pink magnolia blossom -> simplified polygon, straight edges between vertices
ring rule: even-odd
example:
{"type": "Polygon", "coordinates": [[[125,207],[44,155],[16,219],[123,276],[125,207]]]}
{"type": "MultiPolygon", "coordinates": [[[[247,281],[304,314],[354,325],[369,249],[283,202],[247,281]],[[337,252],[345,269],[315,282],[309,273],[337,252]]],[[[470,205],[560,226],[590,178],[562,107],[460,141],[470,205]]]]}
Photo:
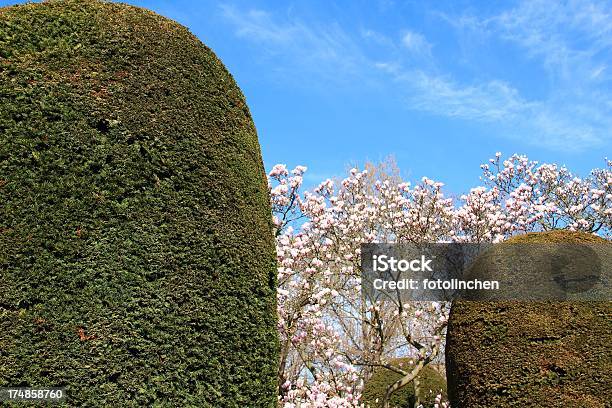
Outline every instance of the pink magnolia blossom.
{"type": "MultiPolygon", "coordinates": [[[[588,177],[580,178],[555,164],[540,164],[517,154],[503,160],[500,152],[481,167],[484,185],[473,188],[455,201],[442,191],[444,184],[425,177],[417,184],[370,179],[367,172],[353,168],[343,181],[325,180],[311,191],[301,191],[306,167],[298,166],[290,172],[284,165],[276,165],[269,174],[270,195],[275,227],[278,264],[278,323],[281,345],[279,403],[285,407],[361,407],[361,392],[374,367],[387,366],[391,358],[401,356],[413,357],[407,373],[441,357],[444,344],[449,305],[435,302],[418,302],[391,304],[374,299],[364,300],[361,292],[360,261],[360,244],[383,242],[412,243],[435,242],[499,242],[515,234],[559,228],[589,232],[610,238],[612,229],[612,161],[606,161],[606,168],[593,170],[588,177]]],[[[438,407],[449,407],[440,397],[435,400],[438,407]]]]}

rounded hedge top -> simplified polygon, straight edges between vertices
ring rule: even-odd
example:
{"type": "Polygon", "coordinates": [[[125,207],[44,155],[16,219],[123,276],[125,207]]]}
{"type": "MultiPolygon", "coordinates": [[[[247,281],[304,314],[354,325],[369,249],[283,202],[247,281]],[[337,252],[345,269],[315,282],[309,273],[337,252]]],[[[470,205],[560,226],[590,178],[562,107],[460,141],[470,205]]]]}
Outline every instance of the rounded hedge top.
{"type": "Polygon", "coordinates": [[[565,230],[551,230],[551,231],[531,233],[516,235],[501,243],[501,245],[510,244],[537,243],[565,243],[572,244],[605,243],[610,242],[599,236],[592,234],[581,232],[565,230]]]}
{"type": "Polygon", "coordinates": [[[479,255],[464,273],[464,279],[497,280],[501,288],[495,291],[483,290],[474,290],[466,294],[465,298],[471,300],[510,300],[514,299],[529,300],[599,300],[609,298],[609,289],[604,283],[610,276],[610,249],[608,241],[596,235],[580,232],[556,230],[546,232],[518,235],[489,248],[479,255]]]}
{"type": "Polygon", "coordinates": [[[148,406],[153,404],[215,407],[276,406],[276,379],[275,262],[268,195],[256,132],[244,98],[229,73],[215,55],[184,27],[149,11],[127,5],[89,1],[54,1],[0,8],[0,386],[66,386],[70,406],[148,406]]]}

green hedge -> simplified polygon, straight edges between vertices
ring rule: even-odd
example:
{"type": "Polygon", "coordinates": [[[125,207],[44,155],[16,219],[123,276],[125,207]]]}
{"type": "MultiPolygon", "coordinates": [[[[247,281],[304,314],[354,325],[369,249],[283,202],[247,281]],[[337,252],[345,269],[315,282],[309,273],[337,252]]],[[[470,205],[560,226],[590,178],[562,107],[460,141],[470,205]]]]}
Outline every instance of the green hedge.
{"type": "Polygon", "coordinates": [[[243,95],[220,60],[187,29],[152,12],[121,4],[86,1],[54,1],[0,8],[0,386],[66,386],[69,406],[136,406],[273,407],[276,403],[276,360],[275,261],[269,202],[257,135],[243,95]]]}
{"type": "MultiPolygon", "coordinates": [[[[464,300],[453,302],[449,322],[446,347],[446,363],[449,399],[453,408],[504,407],[602,407],[612,401],[612,362],[610,358],[610,345],[612,341],[612,302],[576,301],[496,301],[474,301],[464,300]]],[[[497,252],[511,248],[508,244],[541,243],[605,243],[606,241],[591,234],[561,231],[518,236],[495,248],[497,252]]],[[[484,253],[478,262],[482,268],[495,268],[495,263],[488,260],[489,253],[484,253]]],[[[477,268],[471,278],[487,275],[486,271],[477,268]]]]}
{"type": "MultiPolygon", "coordinates": [[[[382,407],[383,400],[388,386],[389,386],[398,380],[403,376],[386,368],[378,367],[374,371],[370,379],[365,383],[361,401],[366,404],[366,407],[377,408],[382,407]]],[[[420,384],[421,395],[420,396],[421,402],[425,408],[433,408],[435,401],[435,397],[440,393],[446,401],[446,382],[444,376],[431,367],[427,366],[423,368],[418,377],[420,384]]],[[[393,394],[390,400],[391,407],[405,408],[412,407],[414,403],[414,391],[413,384],[410,383],[393,394]]],[[[402,368],[405,371],[410,369],[409,358],[398,358],[391,361],[391,365],[402,368]]]]}

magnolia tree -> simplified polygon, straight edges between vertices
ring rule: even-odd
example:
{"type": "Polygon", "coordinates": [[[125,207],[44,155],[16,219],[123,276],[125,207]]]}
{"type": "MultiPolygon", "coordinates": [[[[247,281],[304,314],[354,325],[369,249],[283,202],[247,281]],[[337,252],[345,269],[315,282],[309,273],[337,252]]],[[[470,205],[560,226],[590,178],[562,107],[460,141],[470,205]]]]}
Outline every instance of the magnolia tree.
{"type": "MultiPolygon", "coordinates": [[[[285,407],[361,407],[360,396],[364,384],[377,366],[402,374],[401,379],[389,386],[382,402],[386,407],[393,392],[409,384],[414,387],[418,405],[419,386],[417,377],[422,368],[439,359],[444,343],[449,304],[433,302],[403,302],[386,298],[369,298],[361,291],[360,246],[367,243],[498,242],[514,234],[560,228],[591,232],[609,237],[612,230],[612,162],[607,160],[605,169],[594,170],[588,178],[575,178],[566,168],[529,161],[526,157],[515,155],[502,162],[500,153],[487,164],[482,165],[484,186],[474,188],[456,200],[444,195],[442,183],[425,178],[415,186],[402,182],[399,177],[374,171],[352,169],[342,182],[326,180],[312,191],[301,191],[306,167],[300,166],[290,171],[283,165],[276,165],[269,174],[270,193],[276,230],[278,265],[278,306],[281,355],[279,366],[279,402],[285,407]],[[408,366],[400,367],[390,364],[395,357],[412,357],[408,366]]],[[[438,395],[437,406],[442,407],[447,405],[438,395]]]]}

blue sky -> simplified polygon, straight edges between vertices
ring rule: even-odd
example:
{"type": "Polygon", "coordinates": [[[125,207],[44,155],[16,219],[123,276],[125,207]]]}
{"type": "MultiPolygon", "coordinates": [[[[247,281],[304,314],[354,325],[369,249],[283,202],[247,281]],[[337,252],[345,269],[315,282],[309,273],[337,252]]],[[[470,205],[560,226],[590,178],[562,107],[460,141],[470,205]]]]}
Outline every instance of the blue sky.
{"type": "Polygon", "coordinates": [[[579,174],[604,165],[603,157],[612,156],[612,4],[586,1],[546,2],[536,0],[512,2],[454,1],[257,1],[162,1],[134,0],[127,3],[146,7],[182,23],[215,51],[235,77],[246,96],[258,130],[266,169],[277,163],[308,165],[308,184],[343,174],[349,164],[377,161],[394,154],[405,178],[414,181],[425,175],[445,183],[450,191],[458,193],[479,184],[480,165],[497,152],[526,154],[532,159],[563,164],[579,174]]]}

